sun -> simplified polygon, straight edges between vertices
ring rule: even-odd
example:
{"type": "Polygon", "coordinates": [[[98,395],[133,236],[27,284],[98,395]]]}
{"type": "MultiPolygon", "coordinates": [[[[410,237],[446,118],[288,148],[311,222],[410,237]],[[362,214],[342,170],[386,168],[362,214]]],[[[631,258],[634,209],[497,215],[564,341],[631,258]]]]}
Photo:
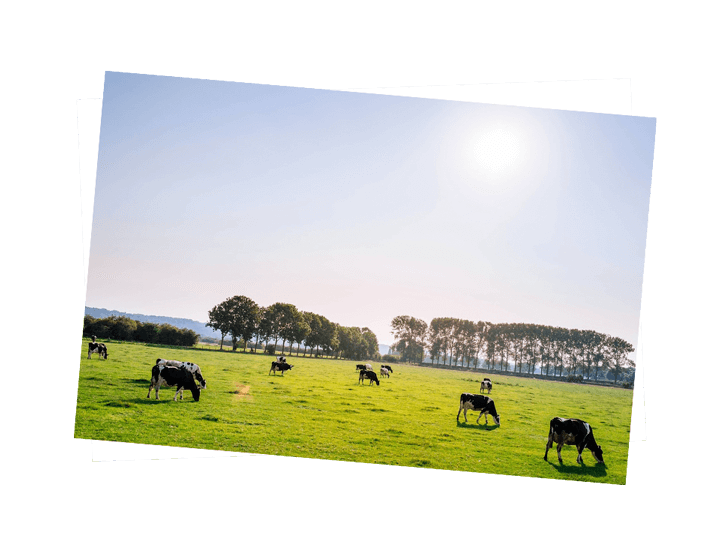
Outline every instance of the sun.
{"type": "Polygon", "coordinates": [[[477,136],[470,146],[471,159],[479,171],[494,177],[504,177],[516,172],[520,169],[523,161],[523,142],[521,134],[516,130],[509,127],[497,126],[485,130],[477,136]]]}

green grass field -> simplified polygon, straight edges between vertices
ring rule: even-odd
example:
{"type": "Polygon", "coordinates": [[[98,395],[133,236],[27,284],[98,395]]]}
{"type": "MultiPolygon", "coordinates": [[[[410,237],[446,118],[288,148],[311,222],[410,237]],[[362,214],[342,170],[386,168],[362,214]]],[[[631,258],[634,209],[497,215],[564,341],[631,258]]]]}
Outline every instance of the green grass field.
{"type": "Polygon", "coordinates": [[[197,448],[499,474],[623,484],[626,478],[632,391],[620,389],[494,375],[492,396],[501,418],[501,425],[476,423],[477,413],[468,411],[468,422],[455,420],[462,392],[478,393],[483,374],[398,365],[389,379],[380,378],[380,386],[359,385],[354,361],[287,357],[294,368],[284,375],[268,375],[273,356],[170,348],[131,343],[108,343],[109,359],[87,358],[87,340],[83,340],[75,428],[76,438],[197,448]],[[584,465],[577,465],[574,445],[563,448],[564,466],[558,465],[555,447],[548,453],[548,462],[543,460],[550,419],[556,416],[580,418],[590,423],[604,454],[605,466],[597,464],[588,450],[583,451],[584,465]],[[153,364],[158,357],[197,363],[209,385],[196,403],[187,390],[183,401],[173,402],[174,389],[161,387],[159,400],[146,398],[153,364]]]}

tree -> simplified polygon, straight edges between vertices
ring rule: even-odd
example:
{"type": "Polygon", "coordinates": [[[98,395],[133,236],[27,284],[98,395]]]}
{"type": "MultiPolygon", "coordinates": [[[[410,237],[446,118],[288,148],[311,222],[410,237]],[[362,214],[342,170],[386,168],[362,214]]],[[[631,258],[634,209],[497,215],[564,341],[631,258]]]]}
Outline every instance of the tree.
{"type": "Polygon", "coordinates": [[[608,366],[614,377],[614,383],[617,384],[618,376],[627,368],[635,368],[635,363],[627,357],[628,354],[634,351],[634,347],[628,342],[618,337],[613,337],[609,343],[608,366]]]}
{"type": "Polygon", "coordinates": [[[398,340],[393,346],[400,354],[402,360],[409,362],[415,361],[419,363],[423,362],[425,338],[427,331],[427,323],[419,319],[405,315],[395,317],[391,322],[392,332],[393,336],[398,340]]]}
{"type": "Polygon", "coordinates": [[[230,297],[228,299],[212,308],[208,314],[208,318],[209,322],[205,325],[216,331],[220,331],[221,335],[220,350],[222,350],[225,336],[229,334],[232,322],[231,320],[230,305],[230,297]]]}
{"type": "Polygon", "coordinates": [[[232,296],[209,311],[209,321],[206,325],[221,332],[221,350],[225,335],[230,334],[232,341],[232,350],[236,351],[239,338],[243,339],[245,348],[256,331],[260,321],[260,308],[253,300],[244,296],[232,296]]]}
{"type": "Polygon", "coordinates": [[[304,322],[300,313],[294,305],[285,303],[277,303],[270,306],[270,312],[275,318],[275,325],[277,336],[283,340],[282,345],[282,354],[284,354],[285,341],[293,342],[295,334],[298,329],[298,325],[304,322]]]}
{"type": "Polygon", "coordinates": [[[305,356],[307,353],[307,349],[310,349],[311,356],[313,348],[320,344],[321,339],[322,323],[319,315],[311,312],[302,312],[304,320],[309,326],[310,330],[304,340],[305,348],[305,356]]]}
{"type": "Polygon", "coordinates": [[[290,318],[288,322],[288,325],[285,331],[285,336],[290,343],[290,355],[292,352],[292,347],[293,343],[301,343],[310,332],[310,327],[305,320],[301,312],[293,306],[291,311],[290,309],[290,318]]]}
{"type": "Polygon", "coordinates": [[[379,349],[378,342],[376,334],[366,327],[361,328],[361,334],[365,345],[364,349],[365,353],[365,358],[376,358],[379,354],[379,349]]]}

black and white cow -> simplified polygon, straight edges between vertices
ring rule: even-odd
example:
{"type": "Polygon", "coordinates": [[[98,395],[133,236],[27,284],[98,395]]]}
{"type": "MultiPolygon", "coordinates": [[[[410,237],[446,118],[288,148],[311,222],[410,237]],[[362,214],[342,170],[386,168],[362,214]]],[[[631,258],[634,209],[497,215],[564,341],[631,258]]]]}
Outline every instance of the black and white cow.
{"type": "Polygon", "coordinates": [[[370,364],[365,364],[364,367],[364,369],[368,371],[372,371],[373,369],[372,365],[370,364]]]}
{"type": "Polygon", "coordinates": [[[381,365],[381,369],[384,368],[385,368],[391,373],[393,373],[392,367],[389,365],[381,365]]]}
{"type": "Polygon", "coordinates": [[[360,371],[359,379],[359,383],[364,384],[364,380],[366,379],[370,380],[370,386],[374,381],[379,387],[379,381],[376,373],[371,370],[364,369],[360,371]]]}
{"type": "Polygon", "coordinates": [[[92,340],[89,344],[88,353],[88,359],[90,359],[92,354],[96,353],[102,358],[107,359],[107,348],[105,344],[101,343],[96,343],[96,336],[92,336],[92,340]]]}
{"type": "Polygon", "coordinates": [[[381,377],[389,377],[390,376],[387,367],[383,366],[380,371],[381,373],[381,377]]]}
{"type": "Polygon", "coordinates": [[[293,365],[287,364],[289,363],[283,362],[273,361],[271,367],[269,374],[271,373],[275,374],[275,372],[279,370],[283,376],[285,371],[292,369],[293,365]]]}
{"type": "Polygon", "coordinates": [[[489,413],[496,424],[500,426],[500,417],[497,411],[493,400],[486,396],[477,394],[463,393],[460,399],[460,407],[458,411],[457,418],[458,422],[460,413],[464,411],[465,420],[467,423],[467,411],[471,410],[479,412],[477,423],[482,415],[485,414],[485,424],[487,425],[488,422],[487,417],[489,413]]]}
{"type": "Polygon", "coordinates": [[[578,450],[577,463],[583,464],[581,453],[587,447],[598,463],[604,464],[603,457],[603,453],[601,447],[596,443],[591,426],[588,423],[578,419],[568,419],[556,417],[550,421],[550,429],[544,458],[547,462],[547,455],[549,450],[552,446],[553,442],[557,443],[558,462],[562,465],[561,450],[564,444],[574,444],[578,450]]]}
{"type": "Polygon", "coordinates": [[[286,363],[286,359],[285,356],[276,356],[276,361],[280,363],[286,363]]]}
{"type": "Polygon", "coordinates": [[[170,360],[158,358],[156,361],[156,365],[165,365],[177,367],[182,367],[186,369],[191,372],[199,384],[199,389],[206,389],[206,380],[203,378],[200,367],[196,364],[188,362],[182,362],[174,360],[170,360]]]}
{"type": "Polygon", "coordinates": [[[481,383],[481,386],[480,393],[483,393],[483,389],[484,390],[489,394],[492,389],[492,383],[489,378],[485,378],[481,383]]]}
{"type": "Polygon", "coordinates": [[[183,399],[182,390],[188,388],[191,392],[195,401],[199,401],[200,397],[200,390],[196,385],[193,373],[183,367],[179,367],[167,365],[156,365],[152,369],[151,383],[148,391],[147,398],[150,398],[150,393],[154,387],[157,399],[159,399],[158,394],[160,386],[176,386],[177,388],[174,398],[177,401],[178,392],[180,395],[180,399],[183,399]]]}
{"type": "Polygon", "coordinates": [[[365,364],[356,364],[356,371],[365,369],[365,364]]]}

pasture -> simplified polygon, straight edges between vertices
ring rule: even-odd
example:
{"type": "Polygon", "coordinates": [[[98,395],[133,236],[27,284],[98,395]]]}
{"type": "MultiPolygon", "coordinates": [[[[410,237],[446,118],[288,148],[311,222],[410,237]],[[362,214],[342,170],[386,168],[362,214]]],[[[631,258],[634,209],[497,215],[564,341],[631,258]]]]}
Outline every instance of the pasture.
{"type": "MultiPolygon", "coordinates": [[[[294,368],[283,375],[268,375],[274,356],[159,347],[135,343],[108,343],[108,359],[87,358],[87,339],[82,343],[75,430],[75,438],[161,445],[451,470],[619,484],[625,484],[626,477],[632,391],[619,389],[493,375],[492,394],[501,418],[501,425],[476,423],[477,413],[468,410],[468,422],[456,420],[461,392],[479,393],[483,374],[426,368],[397,364],[389,379],[380,377],[380,386],[359,385],[354,361],[287,357],[294,368]],[[162,387],[159,400],[146,399],[152,367],[158,357],[198,363],[208,384],[197,403],[187,390],[183,401],[173,402],[174,388],[162,387]],[[575,446],[563,447],[563,465],[558,464],[555,446],[549,451],[547,463],[543,459],[550,421],[554,416],[575,417],[589,422],[604,452],[605,466],[597,464],[588,450],[583,451],[584,465],[577,465],[575,446]]],[[[380,362],[372,362],[378,375],[380,362]]]]}

